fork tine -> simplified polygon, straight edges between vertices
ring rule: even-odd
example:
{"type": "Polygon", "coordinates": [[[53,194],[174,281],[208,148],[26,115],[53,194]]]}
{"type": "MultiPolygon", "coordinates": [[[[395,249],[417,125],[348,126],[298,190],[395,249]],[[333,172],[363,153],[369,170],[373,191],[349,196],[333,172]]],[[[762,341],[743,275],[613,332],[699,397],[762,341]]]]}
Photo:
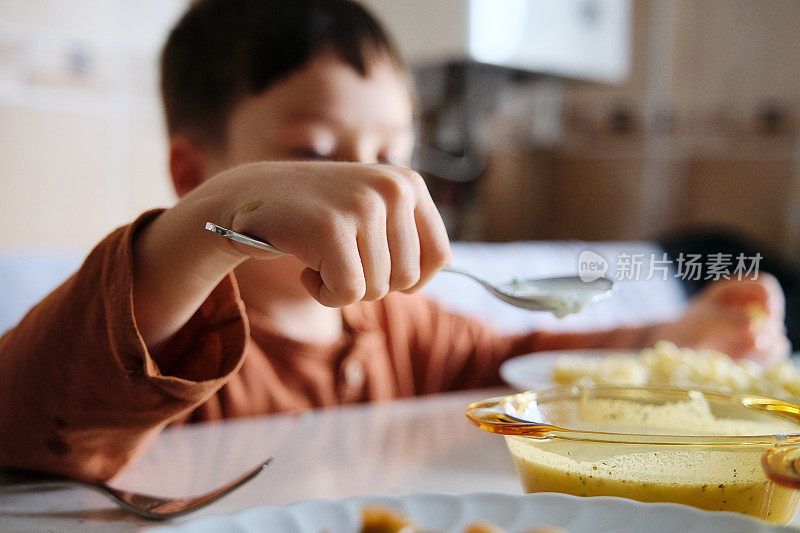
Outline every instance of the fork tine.
{"type": "Polygon", "coordinates": [[[251,480],[268,467],[273,461],[275,457],[270,457],[263,462],[236,479],[208,493],[196,496],[184,498],[166,498],[117,489],[102,483],[90,483],[85,485],[94,489],[110,498],[126,510],[140,517],[152,520],[165,520],[187,514],[205,507],[227,495],[251,480]]]}

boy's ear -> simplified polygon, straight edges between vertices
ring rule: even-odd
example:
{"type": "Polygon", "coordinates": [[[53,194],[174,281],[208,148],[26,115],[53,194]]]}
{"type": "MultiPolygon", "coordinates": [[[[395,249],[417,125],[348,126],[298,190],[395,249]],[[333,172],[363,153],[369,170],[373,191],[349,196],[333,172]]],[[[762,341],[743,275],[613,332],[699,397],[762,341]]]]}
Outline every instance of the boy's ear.
{"type": "Polygon", "coordinates": [[[179,197],[184,196],[203,182],[206,176],[207,159],[204,149],[186,136],[175,136],[170,139],[169,167],[174,187],[179,197]]]}

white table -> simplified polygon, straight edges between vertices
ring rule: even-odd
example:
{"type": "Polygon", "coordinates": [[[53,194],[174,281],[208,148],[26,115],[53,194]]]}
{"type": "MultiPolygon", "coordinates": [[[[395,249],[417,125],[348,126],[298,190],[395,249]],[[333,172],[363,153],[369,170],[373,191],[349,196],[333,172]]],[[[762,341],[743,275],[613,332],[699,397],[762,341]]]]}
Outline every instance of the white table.
{"type": "MultiPolygon", "coordinates": [[[[286,504],[312,498],[342,498],[365,494],[403,495],[411,493],[445,491],[458,493],[484,491],[521,493],[521,487],[502,438],[479,430],[468,421],[463,413],[470,402],[507,393],[507,388],[440,394],[397,401],[306,412],[300,416],[280,415],[198,424],[166,429],[150,449],[112,482],[115,486],[159,495],[182,496],[203,492],[229,480],[272,454],[277,460],[256,479],[220,501],[195,514],[177,520],[185,521],[200,516],[227,514],[257,506],[286,504]]],[[[132,517],[101,495],[81,487],[15,488],[0,488],[0,531],[77,531],[139,531],[158,524],[132,517]]]]}

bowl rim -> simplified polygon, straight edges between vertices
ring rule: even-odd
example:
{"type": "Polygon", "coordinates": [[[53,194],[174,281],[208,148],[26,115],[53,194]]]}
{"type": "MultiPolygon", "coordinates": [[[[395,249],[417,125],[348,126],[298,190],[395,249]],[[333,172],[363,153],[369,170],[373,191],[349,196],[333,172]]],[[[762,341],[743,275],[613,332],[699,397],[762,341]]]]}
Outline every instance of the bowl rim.
{"type": "Polygon", "coordinates": [[[730,393],[694,388],[598,385],[566,386],[531,390],[474,402],[467,407],[466,416],[473,424],[486,431],[507,436],[525,437],[538,440],[555,439],[588,442],[645,445],[676,446],[738,446],[749,445],[776,446],[787,444],[800,443],[800,404],[756,394],[730,393]],[[629,433],[622,433],[571,429],[541,422],[534,422],[513,416],[506,411],[505,406],[524,397],[528,401],[534,401],[543,397],[562,395],[566,398],[575,398],[592,392],[640,395],[645,394],[662,394],[666,396],[690,398],[694,395],[700,395],[718,402],[741,405],[746,408],[792,422],[797,426],[797,432],[780,434],[742,435],[688,435],[629,433]]]}

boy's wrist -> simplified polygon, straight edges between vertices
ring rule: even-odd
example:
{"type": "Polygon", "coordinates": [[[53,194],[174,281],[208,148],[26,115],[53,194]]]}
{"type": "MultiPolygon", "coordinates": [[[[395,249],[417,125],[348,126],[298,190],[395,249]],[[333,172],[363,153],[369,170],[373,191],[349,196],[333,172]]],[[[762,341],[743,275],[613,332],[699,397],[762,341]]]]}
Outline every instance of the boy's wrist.
{"type": "Polygon", "coordinates": [[[234,217],[223,196],[213,190],[209,191],[209,188],[216,189],[211,183],[193,192],[182,199],[171,209],[176,215],[183,230],[181,235],[175,236],[196,247],[196,251],[205,256],[213,256],[224,263],[230,264],[231,269],[249,257],[243,250],[232,247],[233,242],[205,229],[206,222],[210,222],[229,227],[234,217]]]}
{"type": "Polygon", "coordinates": [[[133,298],[134,312],[141,336],[150,350],[155,351],[186,323],[217,285],[237,266],[247,258],[234,250],[226,249],[222,239],[205,230],[202,220],[211,213],[187,198],[171,208],[161,213],[138,231],[133,242],[133,298]]]}

